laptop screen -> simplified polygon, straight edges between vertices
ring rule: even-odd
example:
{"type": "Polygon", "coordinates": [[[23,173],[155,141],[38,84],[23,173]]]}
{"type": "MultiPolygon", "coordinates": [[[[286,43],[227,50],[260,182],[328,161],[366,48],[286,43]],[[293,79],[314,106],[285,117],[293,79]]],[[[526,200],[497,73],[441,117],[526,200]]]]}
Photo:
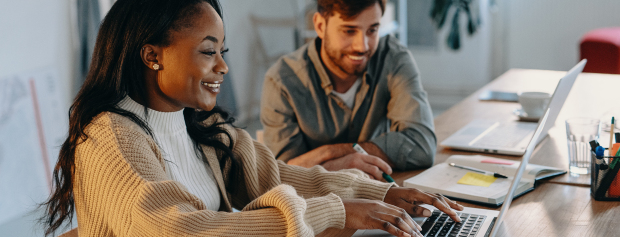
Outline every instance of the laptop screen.
{"type": "Polygon", "coordinates": [[[550,111],[548,120],[551,121],[545,126],[544,126],[542,131],[541,136],[533,140],[537,141],[534,143],[537,144],[546,136],[549,129],[555,125],[555,120],[556,120],[577,77],[583,70],[587,61],[586,59],[582,59],[579,63],[569,70],[565,76],[559,82],[547,107],[550,111]]]}
{"type": "Polygon", "coordinates": [[[544,115],[540,120],[537,128],[528,146],[527,146],[525,154],[524,154],[520,165],[514,178],[499,214],[496,222],[489,237],[494,237],[497,232],[505,214],[509,208],[519,182],[533,152],[535,148],[537,139],[541,136],[546,123],[549,116],[549,109],[548,107],[544,115]]]}

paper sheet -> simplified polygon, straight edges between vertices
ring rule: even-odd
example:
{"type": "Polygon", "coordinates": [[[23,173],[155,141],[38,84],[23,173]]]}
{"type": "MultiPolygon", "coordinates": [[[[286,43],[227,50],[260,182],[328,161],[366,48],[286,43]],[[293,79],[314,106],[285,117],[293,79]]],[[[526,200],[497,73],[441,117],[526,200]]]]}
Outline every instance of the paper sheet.
{"type": "Polygon", "coordinates": [[[468,172],[456,183],[460,184],[471,185],[485,187],[489,187],[497,178],[493,176],[481,174],[479,173],[468,172]]]}

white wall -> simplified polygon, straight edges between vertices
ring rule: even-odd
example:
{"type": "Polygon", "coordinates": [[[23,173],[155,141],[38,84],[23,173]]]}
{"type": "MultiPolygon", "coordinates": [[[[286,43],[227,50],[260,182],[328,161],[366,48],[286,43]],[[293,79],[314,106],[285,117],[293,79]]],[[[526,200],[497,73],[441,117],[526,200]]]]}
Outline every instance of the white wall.
{"type": "Polygon", "coordinates": [[[29,0],[25,1],[3,1],[0,10],[0,30],[1,34],[0,41],[0,78],[23,72],[29,72],[51,67],[56,70],[60,78],[57,85],[60,85],[67,111],[73,96],[71,92],[74,66],[74,58],[72,54],[72,47],[69,0],[60,1],[42,0],[29,0]]]}
{"type": "MultiPolygon", "coordinates": [[[[523,68],[557,70],[569,70],[579,59],[579,43],[582,36],[588,31],[603,27],[620,27],[620,1],[614,0],[495,0],[498,6],[493,10],[488,7],[489,0],[479,0],[483,19],[482,30],[472,37],[463,37],[462,48],[459,52],[449,51],[444,43],[448,33],[445,27],[440,33],[439,51],[428,51],[411,49],[421,71],[425,89],[429,92],[429,99],[433,108],[441,110],[451,106],[510,68],[523,68]]],[[[451,14],[446,22],[450,23],[451,14]]],[[[460,24],[464,28],[466,24],[460,24]]]]}
{"type": "Polygon", "coordinates": [[[516,0],[509,2],[508,47],[507,62],[509,68],[526,68],[560,70],[569,70],[579,59],[579,43],[582,36],[587,32],[595,28],[620,26],[620,1],[616,0],[516,0]]]}
{"type": "MultiPolygon", "coordinates": [[[[249,16],[253,14],[260,17],[277,19],[280,18],[292,18],[297,7],[294,1],[288,0],[221,0],[224,14],[224,21],[226,32],[226,45],[230,50],[226,57],[228,64],[236,97],[238,113],[237,119],[243,124],[249,123],[258,118],[262,85],[267,66],[258,66],[254,72],[252,66],[261,64],[252,58],[252,53],[256,46],[254,45],[257,40],[257,36],[252,29],[252,23],[249,16]]],[[[290,52],[294,50],[294,38],[291,28],[288,32],[285,28],[280,29],[265,27],[263,33],[259,35],[264,41],[264,47],[269,50],[271,55],[290,52]]]]}
{"type": "MultiPolygon", "coordinates": [[[[55,70],[59,78],[57,84],[61,93],[63,116],[67,112],[73,95],[72,90],[73,86],[72,82],[74,67],[74,59],[72,53],[72,45],[69,8],[70,1],[31,0],[23,1],[2,1],[0,12],[0,78],[18,74],[38,71],[44,69],[50,69],[55,70]]],[[[42,236],[41,228],[34,223],[36,219],[41,214],[32,212],[28,215],[0,224],[0,236],[42,236]]]]}
{"type": "Polygon", "coordinates": [[[460,13],[461,41],[461,47],[458,51],[454,51],[448,48],[446,42],[451,25],[454,8],[449,13],[445,23],[438,36],[439,41],[437,50],[422,49],[410,48],[421,72],[422,84],[429,94],[429,99],[432,108],[441,110],[448,108],[490,81],[491,79],[491,47],[492,39],[491,30],[493,22],[490,21],[490,15],[488,5],[488,0],[478,0],[473,2],[479,4],[481,23],[478,31],[474,35],[469,36],[466,31],[467,23],[465,14],[460,13]]]}

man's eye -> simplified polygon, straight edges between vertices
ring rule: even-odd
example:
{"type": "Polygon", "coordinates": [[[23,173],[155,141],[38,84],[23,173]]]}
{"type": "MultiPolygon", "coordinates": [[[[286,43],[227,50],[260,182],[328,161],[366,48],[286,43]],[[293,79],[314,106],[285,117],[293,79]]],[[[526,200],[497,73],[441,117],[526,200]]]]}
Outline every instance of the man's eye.
{"type": "Polygon", "coordinates": [[[347,34],[354,34],[355,32],[355,30],[345,30],[344,32],[347,34]]]}

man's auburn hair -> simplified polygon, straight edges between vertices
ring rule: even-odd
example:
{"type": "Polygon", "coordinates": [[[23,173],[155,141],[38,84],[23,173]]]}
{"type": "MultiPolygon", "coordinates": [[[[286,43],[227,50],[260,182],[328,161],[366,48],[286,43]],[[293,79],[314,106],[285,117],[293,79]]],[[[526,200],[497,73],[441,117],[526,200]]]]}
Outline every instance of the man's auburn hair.
{"type": "Polygon", "coordinates": [[[353,18],[359,14],[367,8],[374,5],[376,3],[378,3],[381,9],[382,14],[384,13],[385,9],[386,0],[317,0],[318,11],[323,17],[328,18],[329,16],[333,16],[335,12],[339,12],[344,20],[353,18]]]}

